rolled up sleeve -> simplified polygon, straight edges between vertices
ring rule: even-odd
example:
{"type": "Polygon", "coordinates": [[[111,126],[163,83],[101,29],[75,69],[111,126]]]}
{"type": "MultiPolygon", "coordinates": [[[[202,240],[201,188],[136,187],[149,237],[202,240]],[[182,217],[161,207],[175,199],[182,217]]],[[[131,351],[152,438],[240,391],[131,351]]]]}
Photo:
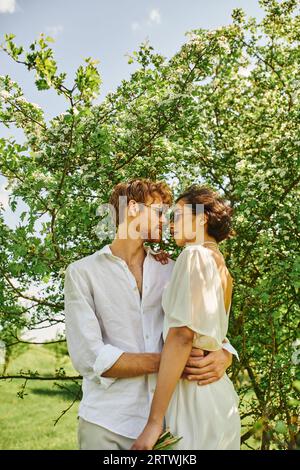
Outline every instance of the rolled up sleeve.
{"type": "Polygon", "coordinates": [[[96,376],[100,381],[104,388],[108,388],[117,378],[102,377],[102,375],[106,370],[110,369],[123,353],[123,351],[118,348],[113,346],[109,344],[105,344],[102,348],[98,356],[97,357],[93,367],[94,372],[96,376]]]}
{"type": "Polygon", "coordinates": [[[124,352],[124,351],[110,344],[104,344],[100,325],[96,315],[94,303],[90,286],[84,274],[81,274],[77,268],[71,264],[68,267],[65,274],[64,294],[65,308],[65,317],[66,337],[68,350],[73,366],[82,376],[94,381],[104,388],[108,388],[118,378],[101,377],[106,370],[110,369],[124,352]]]}

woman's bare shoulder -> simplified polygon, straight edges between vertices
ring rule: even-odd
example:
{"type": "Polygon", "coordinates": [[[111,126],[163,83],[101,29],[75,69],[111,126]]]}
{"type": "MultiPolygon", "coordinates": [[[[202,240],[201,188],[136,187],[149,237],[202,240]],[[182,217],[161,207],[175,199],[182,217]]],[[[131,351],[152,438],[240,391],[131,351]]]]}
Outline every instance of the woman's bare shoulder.
{"type": "Polygon", "coordinates": [[[234,282],[234,278],[233,277],[229,271],[226,264],[224,257],[222,254],[222,253],[211,250],[210,250],[214,259],[221,274],[227,278],[227,282],[232,283],[234,282]]]}

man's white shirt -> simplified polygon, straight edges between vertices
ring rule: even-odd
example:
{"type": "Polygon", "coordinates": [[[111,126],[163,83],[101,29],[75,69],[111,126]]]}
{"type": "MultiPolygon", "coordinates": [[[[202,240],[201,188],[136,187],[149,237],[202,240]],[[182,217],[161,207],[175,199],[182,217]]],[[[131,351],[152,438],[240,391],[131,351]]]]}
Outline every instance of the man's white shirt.
{"type": "MultiPolygon", "coordinates": [[[[156,384],[157,374],[150,374],[129,378],[107,378],[100,375],[109,370],[124,352],[137,353],[161,353],[163,345],[162,333],[164,315],[161,304],[162,292],[169,280],[175,263],[172,259],[167,264],[163,265],[155,260],[149,247],[145,247],[146,255],[143,266],[142,299],[135,280],[125,261],[113,255],[108,244],[102,249],[91,255],[70,264],[66,270],[64,287],[66,335],[68,350],[74,367],[83,377],[82,388],[83,396],[79,406],[78,415],[87,421],[101,426],[123,436],[136,439],[143,429],[148,419],[152,399],[156,384]]],[[[224,343],[224,348],[237,355],[235,349],[228,343],[224,343]]]]}

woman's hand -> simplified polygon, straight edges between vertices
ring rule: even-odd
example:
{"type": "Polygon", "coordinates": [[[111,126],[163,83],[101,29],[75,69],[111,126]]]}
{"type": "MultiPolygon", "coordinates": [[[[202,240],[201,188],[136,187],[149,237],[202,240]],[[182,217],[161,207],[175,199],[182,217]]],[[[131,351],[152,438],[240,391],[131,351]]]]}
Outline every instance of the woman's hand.
{"type": "Polygon", "coordinates": [[[163,431],[163,426],[158,424],[152,424],[148,423],[145,427],[143,431],[133,444],[130,450],[152,450],[155,445],[159,437],[163,431]]]}
{"type": "Polygon", "coordinates": [[[162,250],[160,252],[154,255],[153,255],[156,261],[160,262],[162,264],[167,264],[170,257],[170,255],[166,252],[162,250]]]}

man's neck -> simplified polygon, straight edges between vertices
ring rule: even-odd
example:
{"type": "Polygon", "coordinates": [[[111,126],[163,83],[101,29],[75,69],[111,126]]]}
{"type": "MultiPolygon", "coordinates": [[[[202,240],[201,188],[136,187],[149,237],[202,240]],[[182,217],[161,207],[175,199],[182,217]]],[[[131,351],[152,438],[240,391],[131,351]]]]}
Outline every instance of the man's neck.
{"type": "Polygon", "coordinates": [[[110,247],[112,254],[122,259],[126,262],[128,266],[143,263],[146,255],[145,250],[143,244],[143,240],[139,239],[137,240],[127,239],[123,239],[115,238],[111,244],[110,247]]]}

